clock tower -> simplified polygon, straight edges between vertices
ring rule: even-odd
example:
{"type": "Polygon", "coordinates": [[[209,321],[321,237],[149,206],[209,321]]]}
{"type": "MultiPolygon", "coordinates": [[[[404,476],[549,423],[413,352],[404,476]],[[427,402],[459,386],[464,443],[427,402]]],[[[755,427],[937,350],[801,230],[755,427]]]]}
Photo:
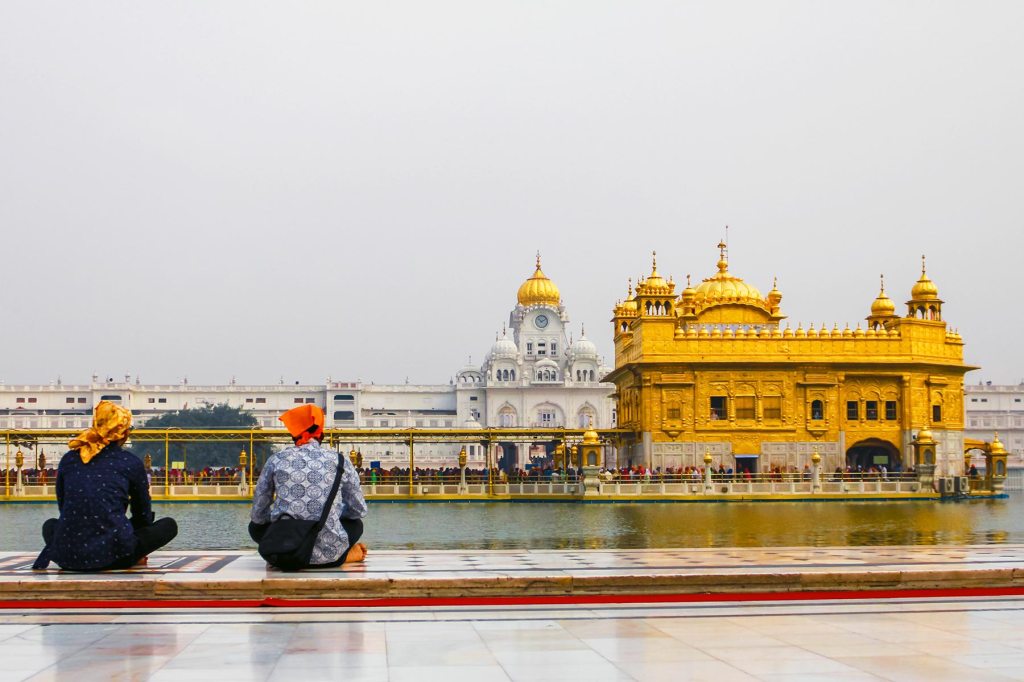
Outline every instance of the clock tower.
{"type": "Polygon", "coordinates": [[[517,297],[518,304],[510,315],[509,325],[512,329],[514,341],[524,362],[525,376],[536,381],[560,381],[562,360],[567,350],[567,334],[566,329],[569,319],[557,287],[542,271],[540,255],[538,251],[534,274],[520,286],[517,297]]]}

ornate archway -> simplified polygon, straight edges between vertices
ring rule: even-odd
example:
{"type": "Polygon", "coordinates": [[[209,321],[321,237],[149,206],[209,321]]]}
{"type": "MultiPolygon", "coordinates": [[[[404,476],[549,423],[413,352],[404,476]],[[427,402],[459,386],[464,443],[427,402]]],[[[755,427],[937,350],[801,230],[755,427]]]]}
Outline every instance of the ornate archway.
{"type": "Polygon", "coordinates": [[[858,470],[867,471],[873,466],[885,466],[888,471],[892,471],[900,469],[902,465],[902,460],[898,448],[890,442],[876,438],[869,438],[857,442],[846,451],[846,463],[854,471],[858,470]]]}

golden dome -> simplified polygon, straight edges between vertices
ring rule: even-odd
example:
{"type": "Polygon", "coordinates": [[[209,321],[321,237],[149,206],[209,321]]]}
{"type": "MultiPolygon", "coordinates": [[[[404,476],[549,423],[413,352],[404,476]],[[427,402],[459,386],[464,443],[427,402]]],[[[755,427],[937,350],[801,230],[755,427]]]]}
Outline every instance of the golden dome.
{"type": "Polygon", "coordinates": [[[880,293],[873,302],[871,306],[871,312],[872,316],[880,317],[895,316],[895,304],[886,294],[884,288],[884,276],[882,277],[880,293]]]}
{"type": "Polygon", "coordinates": [[[998,432],[995,432],[993,440],[990,445],[990,453],[994,455],[1003,455],[1007,454],[1005,447],[999,439],[998,432]]]}
{"type": "Polygon", "coordinates": [[[622,304],[622,308],[627,311],[635,312],[638,310],[637,303],[633,294],[632,282],[631,277],[628,281],[628,296],[622,304]]]}
{"type": "Polygon", "coordinates": [[[687,274],[687,284],[681,293],[682,300],[687,301],[691,301],[695,294],[696,294],[696,290],[691,286],[690,276],[691,275],[687,274]]]}
{"type": "Polygon", "coordinates": [[[782,296],[781,292],[777,288],[777,277],[773,281],[773,288],[769,292],[766,300],[773,306],[777,306],[781,302],[782,296]]]}
{"type": "Polygon", "coordinates": [[[562,300],[557,286],[541,271],[540,255],[538,251],[536,262],[536,269],[533,275],[521,285],[518,291],[518,301],[521,306],[540,305],[558,306],[562,300]]]}
{"type": "Polygon", "coordinates": [[[762,308],[766,307],[766,302],[761,293],[757,288],[732,275],[728,271],[728,261],[725,253],[726,245],[722,241],[718,246],[720,250],[720,258],[717,264],[718,272],[713,276],[704,280],[695,290],[694,298],[698,305],[705,306],[718,303],[744,303],[753,304],[762,308]]]}
{"type": "Polygon", "coordinates": [[[656,257],[656,252],[652,252],[652,270],[650,275],[642,280],[638,281],[637,290],[638,294],[651,295],[662,295],[671,293],[674,287],[672,282],[666,280],[657,272],[656,257]]]}
{"type": "Polygon", "coordinates": [[[922,256],[922,271],[920,279],[916,282],[912,289],[911,295],[913,300],[934,299],[938,298],[938,290],[936,284],[926,275],[925,260],[925,256],[922,256]]]}

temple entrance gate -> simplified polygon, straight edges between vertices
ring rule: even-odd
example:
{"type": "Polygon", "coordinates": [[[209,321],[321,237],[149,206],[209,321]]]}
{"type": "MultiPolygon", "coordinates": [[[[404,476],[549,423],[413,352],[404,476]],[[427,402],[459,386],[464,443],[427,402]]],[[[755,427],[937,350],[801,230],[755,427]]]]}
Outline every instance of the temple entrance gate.
{"type": "Polygon", "coordinates": [[[846,453],[846,462],[852,471],[868,471],[872,467],[879,467],[884,466],[888,472],[901,470],[901,458],[899,450],[890,442],[875,438],[870,438],[859,441],[849,448],[846,453]]]}

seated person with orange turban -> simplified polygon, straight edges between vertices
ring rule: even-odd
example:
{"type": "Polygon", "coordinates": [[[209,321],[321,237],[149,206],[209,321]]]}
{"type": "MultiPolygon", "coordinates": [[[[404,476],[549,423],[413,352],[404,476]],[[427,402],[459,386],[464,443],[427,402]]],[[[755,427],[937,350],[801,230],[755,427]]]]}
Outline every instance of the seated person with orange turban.
{"type": "Polygon", "coordinates": [[[94,571],[129,568],[144,559],[148,554],[170,542],[177,535],[177,525],[171,517],[154,521],[146,471],[141,458],[123,447],[131,430],[132,412],[109,401],[101,401],[96,407],[92,427],[69,442],[70,450],[61,458],[56,475],[56,490],[59,518],[46,520],[41,531],[46,545],[33,567],[44,570],[52,560],[65,570],[94,571]],[[125,515],[130,507],[131,517],[125,515]]]}
{"type": "Polygon", "coordinates": [[[308,567],[331,567],[365,560],[367,547],[358,541],[363,531],[362,519],[368,511],[355,466],[345,457],[341,457],[343,471],[338,472],[339,453],[322,446],[324,413],[318,406],[307,404],[288,411],[279,417],[293,438],[294,445],[271,455],[264,466],[255,489],[249,533],[258,544],[271,523],[286,514],[296,519],[314,521],[320,518],[337,475],[342,477],[336,497],[316,541],[308,567]]]}

